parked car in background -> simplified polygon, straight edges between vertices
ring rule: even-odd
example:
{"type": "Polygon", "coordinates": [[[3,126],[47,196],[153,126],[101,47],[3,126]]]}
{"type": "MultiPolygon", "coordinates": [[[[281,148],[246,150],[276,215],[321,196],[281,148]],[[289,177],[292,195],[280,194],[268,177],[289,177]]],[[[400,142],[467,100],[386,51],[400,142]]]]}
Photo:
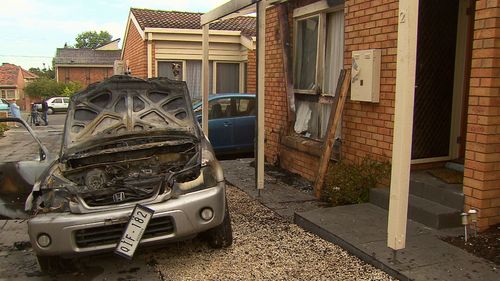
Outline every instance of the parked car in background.
{"type": "MultiPolygon", "coordinates": [[[[32,192],[26,200],[26,210],[29,214],[28,231],[32,246],[42,270],[49,272],[61,265],[62,259],[80,255],[114,250],[121,255],[125,255],[139,244],[154,244],[191,238],[201,233],[213,248],[229,247],[232,243],[232,230],[225,194],[225,182],[222,168],[194,115],[186,83],[160,78],[144,80],[127,76],[113,76],[72,96],[65,125],[62,146],[58,159],[47,161],[47,149],[43,149],[41,161],[20,165],[12,163],[0,167],[10,170],[0,170],[3,175],[29,175],[31,182],[19,181],[32,187],[32,192]],[[143,233],[142,239],[135,237],[143,233]]],[[[0,177],[0,186],[15,183],[12,179],[7,181],[0,177]]]]}
{"type": "MultiPolygon", "coordinates": [[[[231,154],[248,153],[254,151],[256,103],[256,98],[255,94],[217,94],[209,96],[208,119],[209,129],[208,136],[216,154],[231,154]]],[[[193,109],[198,120],[201,124],[202,104],[200,102],[194,104],[193,109]]]]}
{"type": "Polygon", "coordinates": [[[64,112],[68,110],[69,101],[69,97],[52,97],[47,100],[48,108],[48,114],[52,114],[56,112],[64,112]]]}
{"type": "Polygon", "coordinates": [[[6,100],[2,98],[0,98],[0,111],[9,111],[9,102],[6,100]]]}
{"type": "MultiPolygon", "coordinates": [[[[58,112],[64,112],[68,110],[69,101],[69,97],[53,97],[46,100],[47,101],[48,109],[48,114],[52,114],[58,112]]],[[[41,112],[42,110],[42,104],[43,103],[39,102],[34,103],[36,104],[37,110],[41,112]]]]}

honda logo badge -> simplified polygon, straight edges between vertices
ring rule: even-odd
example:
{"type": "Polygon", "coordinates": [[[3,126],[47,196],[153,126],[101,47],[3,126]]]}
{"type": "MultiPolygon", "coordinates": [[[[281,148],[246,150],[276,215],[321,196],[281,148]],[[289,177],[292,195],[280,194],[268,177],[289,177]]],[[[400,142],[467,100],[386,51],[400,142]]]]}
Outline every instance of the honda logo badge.
{"type": "Polygon", "coordinates": [[[113,200],[115,203],[124,201],[125,199],[125,193],[123,192],[118,192],[114,194],[113,195],[113,200]]]}

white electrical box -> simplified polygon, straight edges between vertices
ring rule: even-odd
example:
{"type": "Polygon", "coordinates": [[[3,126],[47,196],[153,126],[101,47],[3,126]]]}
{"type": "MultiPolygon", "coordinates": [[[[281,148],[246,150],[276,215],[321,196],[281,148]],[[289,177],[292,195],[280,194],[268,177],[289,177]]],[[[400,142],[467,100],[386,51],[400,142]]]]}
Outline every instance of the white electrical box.
{"type": "Polygon", "coordinates": [[[352,51],[351,92],[351,100],[355,101],[374,102],[379,102],[380,86],[381,58],[381,49],[369,49],[371,50],[352,51]]]}
{"type": "Polygon", "coordinates": [[[123,75],[125,73],[125,69],[124,62],[121,60],[116,60],[114,61],[113,70],[113,74],[116,75],[123,75]]]}

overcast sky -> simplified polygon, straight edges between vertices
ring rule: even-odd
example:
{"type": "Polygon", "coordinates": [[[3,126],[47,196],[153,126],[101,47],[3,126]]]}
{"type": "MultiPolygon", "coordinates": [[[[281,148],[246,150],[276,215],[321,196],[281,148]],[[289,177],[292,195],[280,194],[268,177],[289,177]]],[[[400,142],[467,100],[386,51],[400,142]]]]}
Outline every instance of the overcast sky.
{"type": "Polygon", "coordinates": [[[226,0],[96,0],[0,0],[0,62],[7,62],[19,65],[26,69],[33,67],[51,66],[52,58],[55,54],[56,48],[63,47],[66,42],[71,45],[75,44],[75,38],[80,32],[106,30],[112,34],[114,39],[119,38],[123,39],[126,21],[129,13],[130,7],[154,9],[199,12],[206,12],[228,1],[226,0]]]}

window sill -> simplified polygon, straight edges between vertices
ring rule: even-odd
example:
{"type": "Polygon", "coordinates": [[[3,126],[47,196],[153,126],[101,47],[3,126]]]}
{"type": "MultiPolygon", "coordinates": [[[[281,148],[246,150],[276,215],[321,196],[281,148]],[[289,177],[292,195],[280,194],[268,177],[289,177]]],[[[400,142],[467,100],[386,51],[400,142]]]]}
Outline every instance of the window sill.
{"type": "Polygon", "coordinates": [[[320,157],[322,152],[322,142],[317,140],[312,139],[297,135],[292,135],[286,136],[282,139],[282,145],[290,149],[296,150],[307,154],[316,157],[320,157]]]}
{"type": "MultiPolygon", "coordinates": [[[[289,149],[297,151],[302,152],[311,156],[320,158],[323,151],[323,141],[313,139],[298,135],[289,135],[291,136],[286,136],[282,139],[281,144],[289,149]]],[[[334,145],[331,153],[330,160],[336,161],[340,161],[340,141],[338,144],[334,145]]]]}

